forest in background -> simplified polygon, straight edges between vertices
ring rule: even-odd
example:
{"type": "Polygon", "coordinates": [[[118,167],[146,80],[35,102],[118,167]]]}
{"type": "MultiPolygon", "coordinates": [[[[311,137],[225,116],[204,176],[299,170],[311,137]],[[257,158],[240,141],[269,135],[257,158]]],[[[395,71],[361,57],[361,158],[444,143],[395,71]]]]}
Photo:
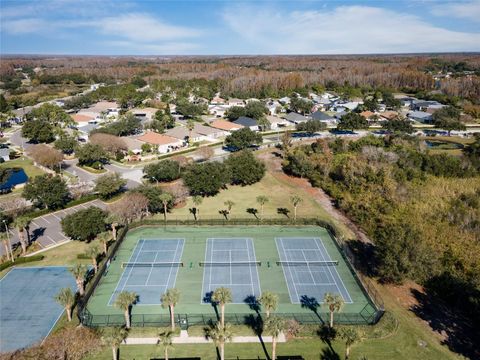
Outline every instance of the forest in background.
{"type": "MultiPolygon", "coordinates": [[[[467,100],[477,105],[480,100],[480,56],[476,54],[433,54],[427,55],[317,56],[241,56],[219,57],[37,57],[3,57],[0,66],[0,80],[3,88],[9,90],[14,96],[19,90],[19,71],[14,70],[22,67],[22,72],[29,74],[32,81],[32,87],[42,85],[106,83],[128,82],[137,77],[141,77],[150,84],[157,80],[180,80],[203,79],[211,82],[222,95],[242,98],[255,97],[262,98],[288,95],[297,89],[330,90],[347,87],[368,91],[377,88],[386,88],[407,93],[432,92],[441,94],[451,100],[467,100]],[[435,80],[433,74],[445,74],[450,72],[450,76],[435,80]]],[[[350,96],[362,95],[357,91],[350,96]]]]}

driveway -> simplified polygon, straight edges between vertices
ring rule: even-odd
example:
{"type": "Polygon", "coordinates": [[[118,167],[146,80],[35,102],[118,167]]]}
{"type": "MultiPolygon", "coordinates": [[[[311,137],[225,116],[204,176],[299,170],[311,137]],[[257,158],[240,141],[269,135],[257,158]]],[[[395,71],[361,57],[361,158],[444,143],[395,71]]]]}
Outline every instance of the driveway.
{"type": "MultiPolygon", "coordinates": [[[[66,215],[74,213],[81,209],[85,209],[91,206],[95,206],[105,210],[108,206],[103,202],[99,200],[93,200],[93,201],[82,204],[42,216],[36,218],[31,221],[29,233],[30,233],[30,238],[32,243],[36,243],[43,249],[57,245],[70,240],[70,239],[63,234],[60,222],[66,215]]],[[[20,243],[19,242],[18,234],[15,228],[10,231],[12,245],[20,243]]],[[[3,245],[0,249],[0,255],[4,254],[3,245]]]]}

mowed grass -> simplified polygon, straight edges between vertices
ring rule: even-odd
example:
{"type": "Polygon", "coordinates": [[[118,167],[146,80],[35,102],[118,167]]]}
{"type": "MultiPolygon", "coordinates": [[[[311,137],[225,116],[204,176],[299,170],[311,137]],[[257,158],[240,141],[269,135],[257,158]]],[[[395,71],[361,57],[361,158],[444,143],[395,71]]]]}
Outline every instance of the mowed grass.
{"type": "Polygon", "coordinates": [[[0,169],[15,168],[23,168],[28,177],[30,178],[41,175],[45,173],[43,170],[38,167],[35,166],[31,160],[25,157],[26,158],[19,157],[19,158],[8,161],[0,164],[0,169]]]}
{"type": "MultiPolygon", "coordinates": [[[[286,208],[291,212],[287,215],[292,219],[294,210],[290,202],[290,198],[294,195],[300,196],[304,201],[297,207],[297,218],[316,218],[334,223],[345,236],[349,237],[353,236],[352,232],[344,225],[334,221],[324,209],[307,193],[293,184],[277,179],[271,172],[267,171],[263,179],[259,182],[255,184],[247,186],[228,186],[228,188],[219,192],[215,197],[204,197],[202,203],[199,207],[199,219],[220,219],[224,217],[218,212],[226,207],[224,203],[229,200],[235,203],[231,210],[229,218],[234,219],[245,219],[250,218],[255,219],[254,215],[247,213],[247,209],[254,208],[258,210],[257,216],[260,217],[261,206],[256,202],[256,198],[261,195],[267,196],[269,200],[264,206],[264,219],[281,218],[286,219],[286,216],[278,213],[278,208],[286,208]]],[[[194,219],[189,209],[194,207],[191,196],[183,207],[173,209],[169,215],[169,219],[194,219]]],[[[156,218],[163,219],[163,214],[156,214],[156,218]]]]}

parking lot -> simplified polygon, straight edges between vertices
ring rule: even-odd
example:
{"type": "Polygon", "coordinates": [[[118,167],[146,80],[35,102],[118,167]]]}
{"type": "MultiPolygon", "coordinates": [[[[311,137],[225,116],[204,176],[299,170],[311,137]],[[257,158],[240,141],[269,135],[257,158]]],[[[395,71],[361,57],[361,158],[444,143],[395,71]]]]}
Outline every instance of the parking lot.
{"type": "MultiPolygon", "coordinates": [[[[67,215],[89,207],[94,206],[104,209],[107,207],[105,203],[99,200],[93,200],[93,201],[82,204],[42,216],[36,218],[31,221],[29,230],[31,243],[37,243],[41,249],[48,248],[69,240],[62,232],[60,221],[67,215]]],[[[11,239],[12,245],[19,243],[18,234],[15,228],[11,230],[11,239]]],[[[1,247],[0,252],[3,256],[4,251],[3,247],[1,247]]]]}

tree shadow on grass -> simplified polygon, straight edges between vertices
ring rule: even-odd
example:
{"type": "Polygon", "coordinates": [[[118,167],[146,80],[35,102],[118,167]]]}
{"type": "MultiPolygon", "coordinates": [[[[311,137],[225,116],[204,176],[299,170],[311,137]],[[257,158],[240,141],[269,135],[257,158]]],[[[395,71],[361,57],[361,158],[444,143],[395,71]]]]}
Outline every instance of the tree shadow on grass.
{"type": "Polygon", "coordinates": [[[277,212],[278,214],[286,216],[288,219],[289,217],[290,210],[286,208],[277,208],[277,212]]]}
{"type": "Polygon", "coordinates": [[[480,313],[478,310],[478,306],[467,301],[480,298],[480,293],[474,289],[469,289],[468,285],[448,274],[442,274],[431,279],[425,284],[424,293],[416,289],[410,289],[418,303],[409,309],[422,319],[428,322],[429,326],[443,337],[442,344],[447,345],[450,350],[471,359],[480,359],[480,333],[475,325],[479,321],[480,313]],[[449,305],[443,300],[451,301],[449,305]]]}
{"type": "Polygon", "coordinates": [[[316,316],[318,317],[322,324],[324,324],[324,320],[321,317],[318,312],[318,308],[321,306],[315,297],[310,297],[306,295],[302,295],[300,298],[301,308],[306,308],[310,310],[315,313],[316,316]]]}
{"type": "Polygon", "coordinates": [[[203,299],[203,302],[206,303],[210,303],[214,309],[217,319],[218,320],[220,320],[220,315],[218,309],[217,303],[212,300],[213,292],[214,291],[209,291],[211,292],[206,293],[203,299]]]}
{"type": "Polygon", "coordinates": [[[264,352],[267,359],[271,359],[270,358],[269,354],[262,337],[264,324],[263,320],[261,316],[261,315],[256,316],[252,315],[249,315],[245,317],[245,324],[251,328],[258,337],[261,344],[264,352]]]}
{"type": "Polygon", "coordinates": [[[322,350],[320,354],[320,359],[323,360],[339,360],[341,359],[339,355],[332,349],[328,347],[322,350]]]}

